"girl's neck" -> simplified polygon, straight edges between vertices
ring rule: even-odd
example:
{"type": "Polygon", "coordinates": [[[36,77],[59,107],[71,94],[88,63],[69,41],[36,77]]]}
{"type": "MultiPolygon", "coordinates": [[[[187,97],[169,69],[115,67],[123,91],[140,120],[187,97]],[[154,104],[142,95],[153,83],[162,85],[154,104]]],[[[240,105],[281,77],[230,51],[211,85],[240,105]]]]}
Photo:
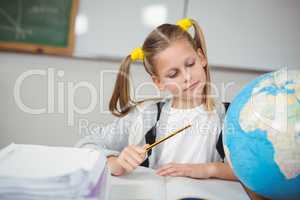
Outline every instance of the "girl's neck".
{"type": "Polygon", "coordinates": [[[203,103],[203,99],[190,99],[190,100],[175,98],[175,96],[172,100],[171,108],[172,106],[172,108],[181,109],[191,109],[201,105],[203,103]]]}

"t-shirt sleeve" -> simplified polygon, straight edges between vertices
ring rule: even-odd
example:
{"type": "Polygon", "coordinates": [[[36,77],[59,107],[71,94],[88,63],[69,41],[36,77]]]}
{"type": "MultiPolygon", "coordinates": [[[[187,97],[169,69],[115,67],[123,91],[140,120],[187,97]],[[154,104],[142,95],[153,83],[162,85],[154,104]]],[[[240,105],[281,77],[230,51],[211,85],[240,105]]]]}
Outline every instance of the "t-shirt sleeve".
{"type": "Polygon", "coordinates": [[[111,123],[107,125],[102,127],[96,132],[90,132],[86,135],[81,138],[75,145],[75,147],[96,149],[100,151],[106,156],[114,155],[116,156],[128,145],[129,131],[130,127],[137,116],[138,115],[138,111],[135,106],[125,117],[118,118],[111,123]]]}

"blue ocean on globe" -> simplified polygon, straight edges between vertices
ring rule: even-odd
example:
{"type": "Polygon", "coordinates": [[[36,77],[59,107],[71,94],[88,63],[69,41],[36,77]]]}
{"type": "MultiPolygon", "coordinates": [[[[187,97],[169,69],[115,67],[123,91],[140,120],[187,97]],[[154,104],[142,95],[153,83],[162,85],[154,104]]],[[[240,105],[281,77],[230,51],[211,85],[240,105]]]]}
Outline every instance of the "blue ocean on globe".
{"type": "Polygon", "coordinates": [[[248,84],[232,101],[225,118],[223,139],[226,156],[237,177],[241,180],[241,182],[253,191],[266,197],[272,199],[300,199],[300,70],[284,68],[278,71],[265,74],[257,78],[248,84]]]}

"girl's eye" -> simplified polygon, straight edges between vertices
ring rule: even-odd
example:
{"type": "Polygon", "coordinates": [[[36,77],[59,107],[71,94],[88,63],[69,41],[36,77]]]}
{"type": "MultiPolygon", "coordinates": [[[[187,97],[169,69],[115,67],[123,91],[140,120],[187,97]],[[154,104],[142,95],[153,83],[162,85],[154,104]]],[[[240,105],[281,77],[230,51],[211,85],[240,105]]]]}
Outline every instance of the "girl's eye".
{"type": "Polygon", "coordinates": [[[185,66],[190,67],[194,66],[195,62],[190,62],[192,63],[187,63],[187,65],[185,66]]]}
{"type": "Polygon", "coordinates": [[[177,72],[173,72],[167,75],[169,76],[167,77],[171,78],[175,78],[177,76],[177,72]]]}

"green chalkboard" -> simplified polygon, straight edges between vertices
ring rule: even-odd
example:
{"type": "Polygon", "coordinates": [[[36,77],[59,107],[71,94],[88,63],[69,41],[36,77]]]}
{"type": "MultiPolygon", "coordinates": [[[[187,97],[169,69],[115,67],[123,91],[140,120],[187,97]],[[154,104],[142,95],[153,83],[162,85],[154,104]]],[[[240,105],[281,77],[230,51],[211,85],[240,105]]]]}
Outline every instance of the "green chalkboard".
{"type": "Polygon", "coordinates": [[[0,0],[0,48],[5,49],[26,50],[24,51],[41,52],[59,54],[71,54],[73,49],[74,37],[74,20],[77,10],[78,0],[0,0]]]}

